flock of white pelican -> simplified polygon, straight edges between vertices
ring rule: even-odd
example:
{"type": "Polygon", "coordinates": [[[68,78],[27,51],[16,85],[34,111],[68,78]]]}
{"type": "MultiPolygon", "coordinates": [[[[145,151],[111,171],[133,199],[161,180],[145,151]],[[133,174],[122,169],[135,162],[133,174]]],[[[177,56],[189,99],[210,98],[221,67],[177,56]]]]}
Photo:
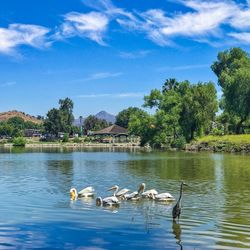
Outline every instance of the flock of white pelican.
{"type": "MultiPolygon", "coordinates": [[[[129,189],[125,188],[119,190],[119,186],[115,185],[108,189],[107,191],[113,191],[113,195],[104,198],[98,197],[96,199],[96,206],[108,206],[110,207],[115,206],[119,206],[122,200],[138,201],[142,199],[151,199],[156,201],[165,202],[171,202],[175,200],[173,196],[169,193],[165,192],[166,193],[159,193],[154,189],[152,189],[145,191],[145,183],[141,183],[138,188],[138,190],[131,193],[129,189]]],[[[82,191],[77,192],[76,188],[70,188],[70,196],[71,200],[76,200],[79,198],[90,197],[94,197],[95,191],[93,187],[87,187],[81,190],[82,191]]],[[[183,186],[189,186],[182,181],[180,187],[180,194],[178,200],[173,208],[172,213],[173,220],[180,217],[181,211],[181,202],[183,191],[183,186]]]]}
{"type": "MultiPolygon", "coordinates": [[[[96,205],[99,206],[118,206],[121,202],[122,200],[126,200],[137,201],[145,198],[163,202],[170,202],[175,200],[173,196],[169,193],[159,193],[154,189],[152,189],[145,191],[145,187],[146,187],[145,183],[141,183],[139,186],[137,191],[132,192],[131,193],[129,189],[125,188],[119,190],[119,186],[115,185],[108,189],[107,191],[113,191],[113,195],[104,198],[100,197],[96,197],[96,205]]],[[[79,198],[90,197],[94,197],[95,195],[95,191],[93,187],[87,187],[81,190],[82,191],[77,192],[76,188],[71,188],[70,191],[70,196],[71,200],[75,200],[79,198]]]]}

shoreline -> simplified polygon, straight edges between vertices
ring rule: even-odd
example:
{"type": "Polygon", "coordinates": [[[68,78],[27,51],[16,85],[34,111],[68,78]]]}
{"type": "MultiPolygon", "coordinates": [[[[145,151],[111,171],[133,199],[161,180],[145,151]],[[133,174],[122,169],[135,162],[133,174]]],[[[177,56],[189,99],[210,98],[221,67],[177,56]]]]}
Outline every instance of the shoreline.
{"type": "Polygon", "coordinates": [[[250,142],[246,141],[237,142],[228,140],[224,140],[222,139],[220,140],[205,140],[193,142],[185,145],[185,151],[202,152],[211,152],[218,153],[216,152],[231,153],[243,153],[250,154],[250,142]]]}
{"type": "MultiPolygon", "coordinates": [[[[146,148],[133,143],[112,143],[108,144],[100,143],[90,143],[86,144],[80,143],[28,143],[23,147],[28,149],[31,148],[115,148],[126,148],[130,149],[131,148],[142,149],[146,148]]],[[[9,148],[16,147],[11,143],[5,143],[7,144],[2,144],[4,148],[9,148]]]]}
{"type": "MultiPolygon", "coordinates": [[[[141,146],[137,143],[89,143],[79,143],[69,142],[65,143],[59,142],[50,142],[52,143],[46,142],[47,143],[40,142],[38,143],[30,142],[26,143],[24,147],[15,146],[11,143],[6,143],[0,144],[0,147],[7,149],[17,148],[32,149],[80,149],[112,149],[143,150],[149,151],[153,150],[157,150],[150,147],[141,146]]],[[[222,137],[218,138],[211,137],[213,138],[203,138],[197,141],[194,141],[189,144],[186,144],[183,150],[179,151],[191,152],[200,152],[223,153],[237,153],[250,154],[250,145],[249,138],[244,141],[240,141],[226,140],[222,137]]],[[[164,147],[158,150],[165,151],[178,151],[176,148],[168,148],[170,147],[164,148],[164,147]]]]}

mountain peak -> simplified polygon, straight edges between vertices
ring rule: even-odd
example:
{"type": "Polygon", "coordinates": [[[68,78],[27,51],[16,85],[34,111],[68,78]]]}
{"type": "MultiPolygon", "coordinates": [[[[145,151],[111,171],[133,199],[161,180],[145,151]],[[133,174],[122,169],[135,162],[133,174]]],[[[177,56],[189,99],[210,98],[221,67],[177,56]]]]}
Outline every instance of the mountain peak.
{"type": "Polygon", "coordinates": [[[113,115],[103,110],[99,112],[94,116],[98,118],[98,119],[102,119],[107,121],[108,122],[115,123],[116,119],[117,118],[113,115]]]}

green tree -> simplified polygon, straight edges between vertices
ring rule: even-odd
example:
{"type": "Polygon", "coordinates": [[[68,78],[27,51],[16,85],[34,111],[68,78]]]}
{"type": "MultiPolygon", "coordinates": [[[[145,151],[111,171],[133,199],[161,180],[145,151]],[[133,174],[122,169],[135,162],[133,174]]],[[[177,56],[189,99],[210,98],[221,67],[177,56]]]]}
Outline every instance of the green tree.
{"type": "Polygon", "coordinates": [[[9,124],[8,123],[4,121],[5,122],[1,122],[0,125],[0,136],[5,136],[9,137],[12,136],[14,129],[13,125],[9,124]]]}
{"type": "Polygon", "coordinates": [[[170,81],[166,81],[163,86],[162,91],[158,90],[152,90],[149,96],[144,97],[144,107],[156,108],[155,121],[156,122],[155,126],[155,130],[159,129],[158,133],[155,132],[155,137],[159,143],[160,140],[159,137],[159,132],[163,138],[161,142],[162,144],[166,143],[167,136],[173,138],[174,141],[177,136],[180,130],[179,122],[181,109],[181,97],[177,90],[177,87],[172,87],[178,85],[174,79],[170,79],[170,81]]]}
{"type": "Polygon", "coordinates": [[[164,137],[173,137],[172,144],[180,136],[184,135],[186,140],[189,141],[193,139],[195,134],[199,136],[209,131],[211,123],[215,118],[215,114],[217,110],[216,90],[212,82],[204,83],[201,82],[195,85],[190,84],[188,81],[178,82],[174,79],[170,79],[165,82],[161,91],[156,89],[151,91],[150,95],[144,98],[145,103],[144,104],[145,107],[156,108],[156,120],[161,129],[165,129],[164,133],[164,137]]]}
{"type": "Polygon", "coordinates": [[[59,102],[60,106],[59,109],[53,108],[49,110],[46,116],[46,118],[44,122],[44,127],[46,132],[49,133],[56,135],[59,133],[57,132],[63,132],[71,134],[73,131],[73,126],[72,124],[74,119],[73,112],[73,102],[71,99],[67,98],[65,99],[60,99],[59,102]]]}
{"type": "Polygon", "coordinates": [[[60,111],[58,109],[54,108],[52,108],[52,109],[48,111],[44,124],[45,131],[52,134],[57,135],[58,133],[58,132],[62,131],[61,128],[60,115],[60,111]]]}
{"type": "MultiPolygon", "coordinates": [[[[187,141],[193,140],[195,133],[198,136],[208,133],[211,128],[211,122],[215,120],[215,115],[218,109],[218,105],[216,95],[216,90],[212,82],[204,83],[200,82],[195,85],[190,85],[183,86],[185,90],[181,96],[182,103],[179,123],[183,133],[187,141]]],[[[186,82],[181,84],[187,84],[186,82]]]]}
{"type": "Polygon", "coordinates": [[[171,79],[167,79],[163,85],[162,90],[163,93],[168,91],[171,90],[177,90],[179,86],[179,82],[174,78],[169,78],[171,79]]]}
{"type": "Polygon", "coordinates": [[[118,113],[117,117],[116,115],[116,120],[115,124],[116,124],[122,127],[127,128],[128,128],[128,126],[131,115],[139,115],[139,113],[143,112],[143,110],[139,108],[135,107],[130,107],[126,109],[125,109],[118,113]]]}
{"type": "Polygon", "coordinates": [[[11,125],[15,128],[21,130],[23,130],[25,127],[25,122],[23,118],[19,117],[15,116],[17,117],[13,117],[9,119],[8,119],[7,123],[11,125]]]}
{"type": "Polygon", "coordinates": [[[74,119],[73,112],[73,102],[71,99],[67,98],[63,99],[60,99],[59,102],[60,106],[59,111],[61,127],[62,131],[68,133],[72,133],[72,124],[74,119]]]}
{"type": "Polygon", "coordinates": [[[214,72],[218,78],[218,82],[222,89],[223,93],[222,99],[224,111],[230,116],[237,120],[235,131],[237,134],[243,131],[243,124],[249,119],[250,113],[250,57],[246,52],[239,48],[232,48],[232,49],[221,52],[218,54],[217,61],[215,61],[211,67],[214,72]]]}
{"type": "Polygon", "coordinates": [[[153,137],[154,131],[154,117],[148,114],[148,113],[144,111],[137,114],[132,114],[128,125],[128,130],[130,134],[137,136],[139,136],[141,140],[141,144],[142,146],[150,142],[151,138],[153,137]]]}
{"type": "Polygon", "coordinates": [[[86,133],[88,132],[86,131],[94,131],[102,129],[109,126],[108,122],[106,120],[100,119],[99,119],[93,115],[91,115],[87,117],[84,121],[84,122],[83,126],[86,133]]]}

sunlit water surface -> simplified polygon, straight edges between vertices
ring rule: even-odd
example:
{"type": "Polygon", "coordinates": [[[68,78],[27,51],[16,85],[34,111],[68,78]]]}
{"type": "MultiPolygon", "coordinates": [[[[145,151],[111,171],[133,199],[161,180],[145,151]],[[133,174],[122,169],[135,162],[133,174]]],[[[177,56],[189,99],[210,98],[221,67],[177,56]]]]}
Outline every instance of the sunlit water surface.
{"type": "Polygon", "coordinates": [[[0,216],[0,249],[26,249],[31,248],[52,249],[93,249],[97,250],[110,249],[250,249],[250,156],[242,155],[200,153],[160,152],[134,152],[101,150],[76,152],[64,151],[23,152],[15,151],[8,152],[2,149],[0,155],[0,191],[1,195],[0,216]],[[169,192],[178,199],[180,179],[188,183],[190,187],[185,187],[182,208],[182,212],[179,224],[172,222],[171,213],[174,203],[170,204],[159,203],[151,201],[129,202],[122,202],[119,208],[113,210],[96,206],[94,199],[85,199],[71,202],[69,198],[69,189],[74,186],[79,189],[91,185],[95,187],[97,195],[103,197],[111,194],[106,190],[114,184],[136,190],[140,182],[145,182],[148,188],[155,188],[161,192],[169,192]]]}

